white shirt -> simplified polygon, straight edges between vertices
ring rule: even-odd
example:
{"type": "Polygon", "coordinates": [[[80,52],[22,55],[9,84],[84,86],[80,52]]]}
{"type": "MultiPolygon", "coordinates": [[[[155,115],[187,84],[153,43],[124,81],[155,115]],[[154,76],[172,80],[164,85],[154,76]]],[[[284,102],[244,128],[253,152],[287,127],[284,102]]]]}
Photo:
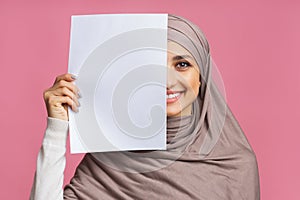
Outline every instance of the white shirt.
{"type": "Polygon", "coordinates": [[[63,200],[63,187],[64,173],[66,162],[65,151],[66,153],[66,143],[68,131],[68,121],[52,118],[48,117],[47,122],[47,126],[43,140],[43,142],[38,154],[36,170],[31,192],[30,196],[30,200],[63,200]]]}

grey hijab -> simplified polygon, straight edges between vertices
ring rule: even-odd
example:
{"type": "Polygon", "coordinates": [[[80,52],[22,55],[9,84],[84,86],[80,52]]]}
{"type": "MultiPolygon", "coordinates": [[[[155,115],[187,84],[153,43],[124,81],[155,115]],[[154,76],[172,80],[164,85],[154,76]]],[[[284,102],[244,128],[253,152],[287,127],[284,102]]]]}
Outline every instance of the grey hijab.
{"type": "Polygon", "coordinates": [[[222,199],[247,200],[260,200],[259,178],[256,157],[243,132],[213,80],[211,75],[212,67],[212,62],[208,43],[204,35],[198,27],[186,19],[173,15],[168,15],[168,40],[176,42],[184,47],[192,54],[200,68],[201,76],[201,85],[199,89],[199,94],[193,105],[192,116],[167,118],[167,151],[137,151],[100,153],[86,154],[76,170],[75,174],[70,183],[65,188],[64,199],[195,199],[213,200],[222,199]]]}

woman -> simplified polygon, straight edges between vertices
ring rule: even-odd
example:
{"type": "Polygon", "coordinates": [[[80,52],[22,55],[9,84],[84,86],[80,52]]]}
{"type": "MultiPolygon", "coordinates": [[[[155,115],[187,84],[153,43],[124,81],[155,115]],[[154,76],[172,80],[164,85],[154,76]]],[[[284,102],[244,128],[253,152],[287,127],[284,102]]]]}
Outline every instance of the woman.
{"type": "Polygon", "coordinates": [[[208,42],[199,28],[186,19],[169,14],[168,23],[168,68],[167,91],[167,151],[150,151],[95,153],[86,155],[78,166],[75,174],[70,183],[62,191],[63,177],[63,172],[65,165],[65,146],[67,134],[68,120],[67,106],[71,107],[73,111],[78,111],[78,89],[72,82],[76,79],[69,74],[58,76],[52,88],[45,91],[44,96],[48,113],[48,123],[42,147],[39,153],[36,175],[31,195],[31,199],[156,199],[205,199],[214,200],[218,199],[255,200],[260,199],[259,181],[256,157],[236,120],[220,94],[211,77],[212,64],[208,42]]]}

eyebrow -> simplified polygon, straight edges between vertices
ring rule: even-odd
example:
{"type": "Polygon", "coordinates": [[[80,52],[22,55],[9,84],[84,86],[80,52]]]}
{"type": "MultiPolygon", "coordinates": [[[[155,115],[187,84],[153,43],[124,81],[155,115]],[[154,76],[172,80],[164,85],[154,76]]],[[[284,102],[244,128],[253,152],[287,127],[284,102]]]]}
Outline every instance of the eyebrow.
{"type": "Polygon", "coordinates": [[[174,61],[185,59],[187,58],[190,59],[194,59],[189,55],[178,55],[174,57],[171,59],[174,61]]]}

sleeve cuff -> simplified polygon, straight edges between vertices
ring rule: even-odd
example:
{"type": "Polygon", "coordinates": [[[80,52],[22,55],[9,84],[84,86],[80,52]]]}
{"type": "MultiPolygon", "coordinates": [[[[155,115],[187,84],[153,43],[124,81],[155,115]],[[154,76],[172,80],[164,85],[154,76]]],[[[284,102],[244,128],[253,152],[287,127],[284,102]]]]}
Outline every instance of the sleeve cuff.
{"type": "Polygon", "coordinates": [[[65,147],[68,133],[68,125],[69,125],[68,121],[58,119],[49,117],[47,119],[47,127],[46,129],[43,143],[52,145],[57,146],[65,147]]]}

